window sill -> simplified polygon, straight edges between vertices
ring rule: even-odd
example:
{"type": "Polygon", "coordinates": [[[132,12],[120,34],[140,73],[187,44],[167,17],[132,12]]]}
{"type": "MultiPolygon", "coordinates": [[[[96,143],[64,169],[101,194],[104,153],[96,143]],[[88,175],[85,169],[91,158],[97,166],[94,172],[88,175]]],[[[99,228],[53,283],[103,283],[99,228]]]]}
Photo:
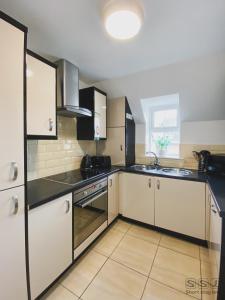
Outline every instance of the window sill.
{"type": "MultiPolygon", "coordinates": [[[[162,155],[158,155],[156,156],[160,159],[169,159],[178,160],[182,160],[184,159],[179,156],[171,156],[167,155],[163,156],[162,155]]],[[[154,156],[150,155],[145,154],[147,155],[144,156],[150,158],[154,159],[154,156]]]]}

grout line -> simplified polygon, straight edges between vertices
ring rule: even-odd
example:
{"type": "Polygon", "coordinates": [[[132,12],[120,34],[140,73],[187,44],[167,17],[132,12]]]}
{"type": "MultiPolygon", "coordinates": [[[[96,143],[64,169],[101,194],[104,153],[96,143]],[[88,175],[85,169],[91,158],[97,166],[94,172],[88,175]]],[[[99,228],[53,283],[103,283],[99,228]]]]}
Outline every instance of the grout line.
{"type": "Polygon", "coordinates": [[[78,298],[80,297],[72,291],[61,283],[60,284],[60,285],[73,295],[77,297],[78,298]]]}
{"type": "Polygon", "coordinates": [[[174,252],[188,257],[196,260],[200,261],[200,259],[196,257],[189,255],[180,251],[175,250],[165,246],[159,244],[159,247],[169,250],[174,252]]]}
{"type": "MultiPolygon", "coordinates": [[[[148,275],[148,277],[143,290],[140,300],[143,298],[144,292],[145,292],[148,281],[150,278],[151,277],[149,277],[153,267],[153,265],[155,261],[156,256],[158,251],[159,245],[160,244],[158,243],[156,251],[154,256],[150,270],[148,273],[147,277],[148,275]]],[[[159,242],[160,242],[161,238],[161,235],[160,238],[159,242]]]]}
{"type": "Polygon", "coordinates": [[[176,288],[170,286],[155,279],[149,277],[150,280],[153,281],[154,281],[160,284],[161,285],[173,290],[180,293],[190,297],[197,300],[201,300],[201,297],[200,299],[188,294],[183,291],[179,290],[176,288]]]}
{"type": "MultiPolygon", "coordinates": [[[[98,253],[104,256],[105,257],[106,257],[106,259],[102,266],[100,268],[92,279],[84,290],[80,296],[80,300],[81,298],[85,292],[97,276],[102,269],[103,267],[109,259],[110,256],[107,256],[107,257],[104,255],[99,252],[98,253]]],[[[113,251],[115,250],[120,243],[122,239],[123,239],[126,234],[127,233],[125,233],[121,240],[120,240],[118,244],[113,251]]],[[[113,229],[111,227],[109,231],[113,229]]],[[[113,252],[110,254],[111,255],[113,252]]]]}

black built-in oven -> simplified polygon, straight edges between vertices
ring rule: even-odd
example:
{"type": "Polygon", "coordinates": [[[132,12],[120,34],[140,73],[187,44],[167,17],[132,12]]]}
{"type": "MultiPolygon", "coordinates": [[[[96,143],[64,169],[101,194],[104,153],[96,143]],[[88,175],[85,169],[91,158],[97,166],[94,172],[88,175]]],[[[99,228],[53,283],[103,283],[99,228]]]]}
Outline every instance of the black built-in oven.
{"type": "Polygon", "coordinates": [[[108,200],[107,179],[102,179],[80,189],[74,192],[73,203],[73,207],[74,245],[74,249],[76,249],[82,245],[93,233],[105,223],[107,223],[108,215],[108,200]]]}

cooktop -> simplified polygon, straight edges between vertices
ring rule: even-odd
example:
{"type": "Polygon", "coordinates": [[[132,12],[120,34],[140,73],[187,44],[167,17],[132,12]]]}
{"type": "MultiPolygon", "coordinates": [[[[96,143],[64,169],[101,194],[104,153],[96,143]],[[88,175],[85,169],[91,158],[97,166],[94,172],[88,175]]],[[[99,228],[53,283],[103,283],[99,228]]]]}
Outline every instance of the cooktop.
{"type": "Polygon", "coordinates": [[[71,185],[75,185],[83,180],[89,179],[108,172],[110,170],[104,169],[90,169],[84,170],[76,169],[78,170],[74,170],[62,173],[59,174],[46,177],[46,179],[53,181],[71,185]]]}

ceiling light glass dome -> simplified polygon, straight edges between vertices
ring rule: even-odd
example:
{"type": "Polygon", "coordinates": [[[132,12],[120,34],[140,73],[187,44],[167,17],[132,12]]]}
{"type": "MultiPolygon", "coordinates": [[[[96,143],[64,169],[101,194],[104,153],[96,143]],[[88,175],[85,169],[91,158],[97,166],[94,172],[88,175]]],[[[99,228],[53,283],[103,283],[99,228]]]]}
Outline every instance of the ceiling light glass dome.
{"type": "Polygon", "coordinates": [[[135,36],[139,32],[142,25],[143,19],[143,10],[141,5],[139,1],[135,0],[111,0],[107,2],[104,8],[103,15],[104,13],[104,22],[106,30],[110,36],[117,39],[124,40],[129,39],[135,36]]]}

